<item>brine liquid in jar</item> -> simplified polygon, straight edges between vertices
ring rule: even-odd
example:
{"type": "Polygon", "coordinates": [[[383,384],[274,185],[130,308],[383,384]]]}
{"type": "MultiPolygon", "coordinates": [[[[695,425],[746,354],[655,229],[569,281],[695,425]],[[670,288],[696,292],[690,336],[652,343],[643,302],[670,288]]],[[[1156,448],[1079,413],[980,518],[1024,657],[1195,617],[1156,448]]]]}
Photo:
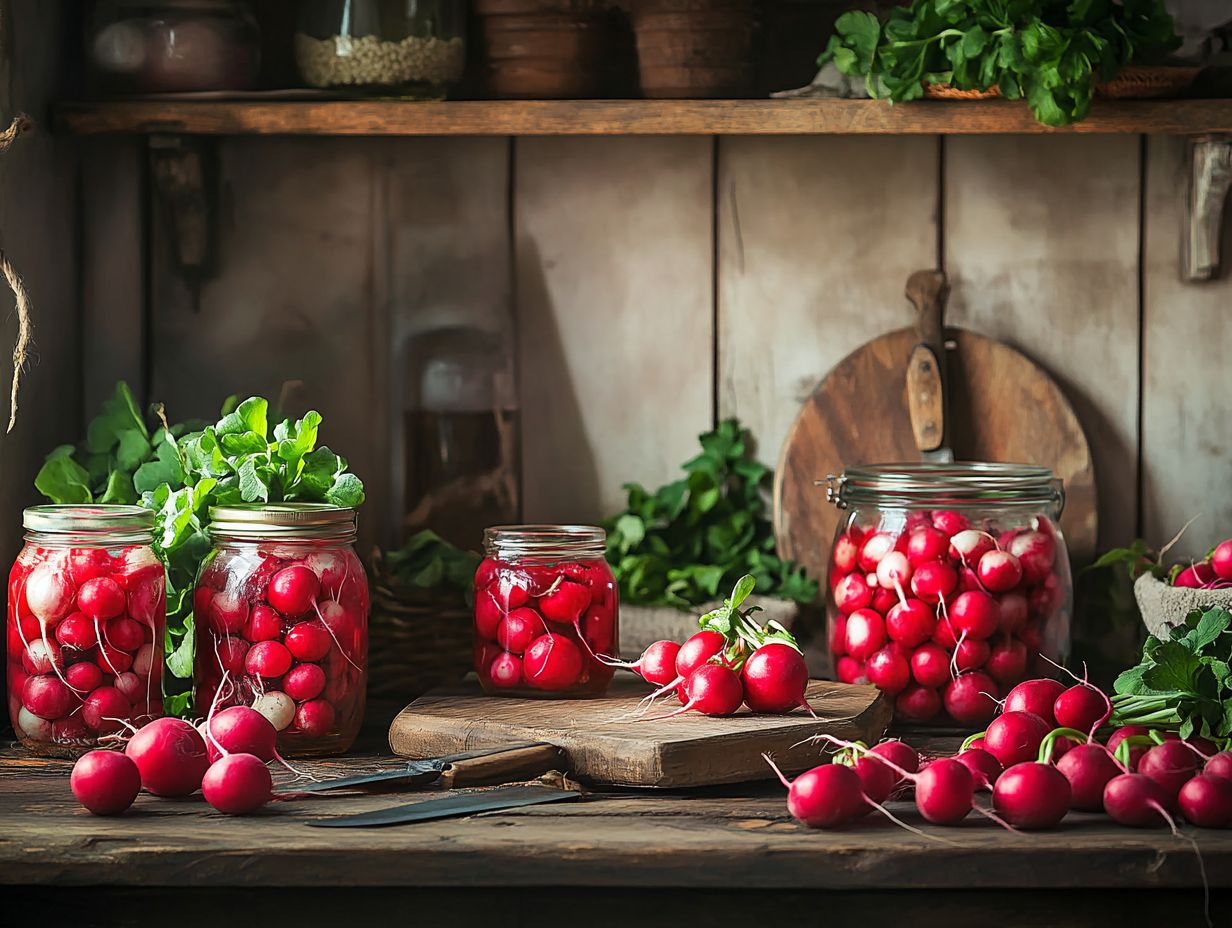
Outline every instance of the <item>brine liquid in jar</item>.
{"type": "Polygon", "coordinates": [[[898,720],[978,726],[992,719],[999,700],[1016,684],[1030,677],[1054,675],[1069,653],[1072,606],[1072,582],[1066,545],[1058,525],[1063,499],[1060,485],[1049,469],[1025,465],[964,463],[951,465],[899,464],[850,467],[831,489],[831,499],[845,511],[832,546],[829,571],[828,636],[835,677],[845,683],[871,683],[893,698],[898,720]]]}
{"type": "Polygon", "coordinates": [[[485,531],[485,557],[475,574],[474,639],[474,667],[487,694],[569,698],[601,695],[610,684],[619,652],[617,592],[613,574],[604,556],[605,532],[599,527],[563,525],[496,526],[485,531]]]}
{"type": "Polygon", "coordinates": [[[209,531],[214,547],[201,566],[193,593],[196,642],[194,678],[196,713],[204,719],[214,706],[250,705],[267,717],[278,731],[278,750],[285,756],[341,753],[351,746],[360,728],[365,704],[369,593],[366,574],[352,547],[356,532],[356,510],[312,503],[273,503],[213,507],[209,531]]]}
{"type": "Polygon", "coordinates": [[[165,612],[165,570],[151,548],[155,513],[135,505],[42,505],[24,510],[25,544],[11,570],[8,587],[7,676],[10,716],[20,743],[32,752],[49,756],[75,756],[100,746],[119,746],[128,730],[163,715],[162,689],[165,612]]]}

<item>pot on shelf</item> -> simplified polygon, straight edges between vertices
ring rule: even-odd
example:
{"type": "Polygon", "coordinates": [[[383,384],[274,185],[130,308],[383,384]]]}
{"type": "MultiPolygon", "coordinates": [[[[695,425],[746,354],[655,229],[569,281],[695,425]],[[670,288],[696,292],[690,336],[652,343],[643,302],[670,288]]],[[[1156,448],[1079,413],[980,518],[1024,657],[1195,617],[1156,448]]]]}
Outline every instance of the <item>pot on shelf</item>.
{"type": "Polygon", "coordinates": [[[711,98],[747,96],[752,92],[754,19],[752,0],[637,0],[632,9],[642,94],[652,98],[711,98]]]}
{"type": "Polygon", "coordinates": [[[475,9],[480,25],[487,85],[492,95],[499,98],[552,99],[585,98],[599,95],[603,77],[605,8],[601,0],[476,0],[475,9]]]}

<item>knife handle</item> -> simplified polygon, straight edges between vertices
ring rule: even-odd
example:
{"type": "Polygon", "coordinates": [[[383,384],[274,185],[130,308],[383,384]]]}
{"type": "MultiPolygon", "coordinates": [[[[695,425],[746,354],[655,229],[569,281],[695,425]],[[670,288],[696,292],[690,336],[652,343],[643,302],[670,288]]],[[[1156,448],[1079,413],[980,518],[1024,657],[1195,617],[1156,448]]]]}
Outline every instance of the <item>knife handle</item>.
{"type": "Polygon", "coordinates": [[[944,329],[945,302],[948,296],[948,284],[944,273],[936,270],[924,270],[913,273],[907,281],[906,296],[917,309],[916,332],[918,342],[909,359],[906,378],[908,410],[917,448],[922,452],[935,451],[944,445],[946,426],[946,355],[944,329]]]}
{"type": "Polygon", "coordinates": [[[543,743],[451,762],[443,771],[440,782],[443,787],[456,788],[490,785],[533,779],[552,770],[565,770],[566,762],[564,751],[555,745],[543,743]]]}

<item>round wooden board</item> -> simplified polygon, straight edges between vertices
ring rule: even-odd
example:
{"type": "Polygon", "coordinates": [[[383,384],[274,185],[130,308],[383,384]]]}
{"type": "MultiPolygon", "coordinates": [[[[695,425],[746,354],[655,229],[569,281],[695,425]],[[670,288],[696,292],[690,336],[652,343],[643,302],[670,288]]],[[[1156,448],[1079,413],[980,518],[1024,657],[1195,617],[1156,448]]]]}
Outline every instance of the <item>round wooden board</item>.
{"type": "MultiPolygon", "coordinates": [[[[849,465],[921,460],[913,438],[906,397],[905,367],[918,338],[914,329],[901,329],[876,338],[852,352],[829,373],[801,409],[786,438],[776,472],[774,490],[774,525],[779,554],[805,566],[810,575],[820,580],[826,575],[829,554],[840,511],[826,500],[826,488],[814,484],[849,465]]],[[[1060,523],[1073,559],[1080,564],[1094,556],[1097,532],[1095,477],[1088,443],[1071,405],[1048,374],[1016,349],[971,331],[949,327],[946,340],[957,344],[947,352],[948,427],[947,441],[958,461],[1018,462],[1048,466],[1065,482],[1066,502],[1060,523]]]]}

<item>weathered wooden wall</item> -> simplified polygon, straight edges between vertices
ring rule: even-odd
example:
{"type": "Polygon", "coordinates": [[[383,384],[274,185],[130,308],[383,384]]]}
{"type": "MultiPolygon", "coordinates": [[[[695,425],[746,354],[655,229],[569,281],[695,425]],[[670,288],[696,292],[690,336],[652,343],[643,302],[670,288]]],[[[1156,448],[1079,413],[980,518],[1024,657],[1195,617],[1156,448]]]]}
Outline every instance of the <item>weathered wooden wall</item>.
{"type": "MultiPolygon", "coordinates": [[[[621,506],[625,480],[655,485],[675,476],[699,433],[720,416],[737,415],[757,434],[762,458],[772,462],[802,398],[833,364],[866,339],[912,320],[902,287],[911,270],[940,264],[954,284],[949,319],[1015,345],[1045,366],[1062,385],[1087,429],[1100,481],[1101,544],[1111,547],[1140,533],[1163,542],[1193,514],[1206,513],[1180,551],[1191,555],[1232,523],[1227,435],[1232,277],[1196,285],[1179,279],[1184,141],[1040,136],[965,138],[852,137],[354,140],[219,140],[223,245],[220,275],[201,290],[199,308],[172,269],[159,211],[150,226],[149,391],[181,415],[207,414],[228,391],[277,391],[284,379],[304,382],[292,402],[321,408],[331,444],[346,453],[371,486],[368,538],[392,539],[398,523],[400,347],[407,334],[454,319],[509,334],[518,351],[523,421],[523,516],[530,520],[592,520],[621,506]]],[[[87,249],[116,274],[139,277],[141,261],[111,254],[87,232],[87,249]]],[[[121,196],[115,189],[96,195],[87,181],[85,203],[118,229],[127,221],[102,207],[121,196]]],[[[136,358],[93,363],[88,383],[108,381],[127,364],[141,382],[136,358]]],[[[99,284],[94,309],[121,312],[113,290],[99,284]]],[[[130,166],[133,152],[118,145],[106,157],[130,166]]]]}

